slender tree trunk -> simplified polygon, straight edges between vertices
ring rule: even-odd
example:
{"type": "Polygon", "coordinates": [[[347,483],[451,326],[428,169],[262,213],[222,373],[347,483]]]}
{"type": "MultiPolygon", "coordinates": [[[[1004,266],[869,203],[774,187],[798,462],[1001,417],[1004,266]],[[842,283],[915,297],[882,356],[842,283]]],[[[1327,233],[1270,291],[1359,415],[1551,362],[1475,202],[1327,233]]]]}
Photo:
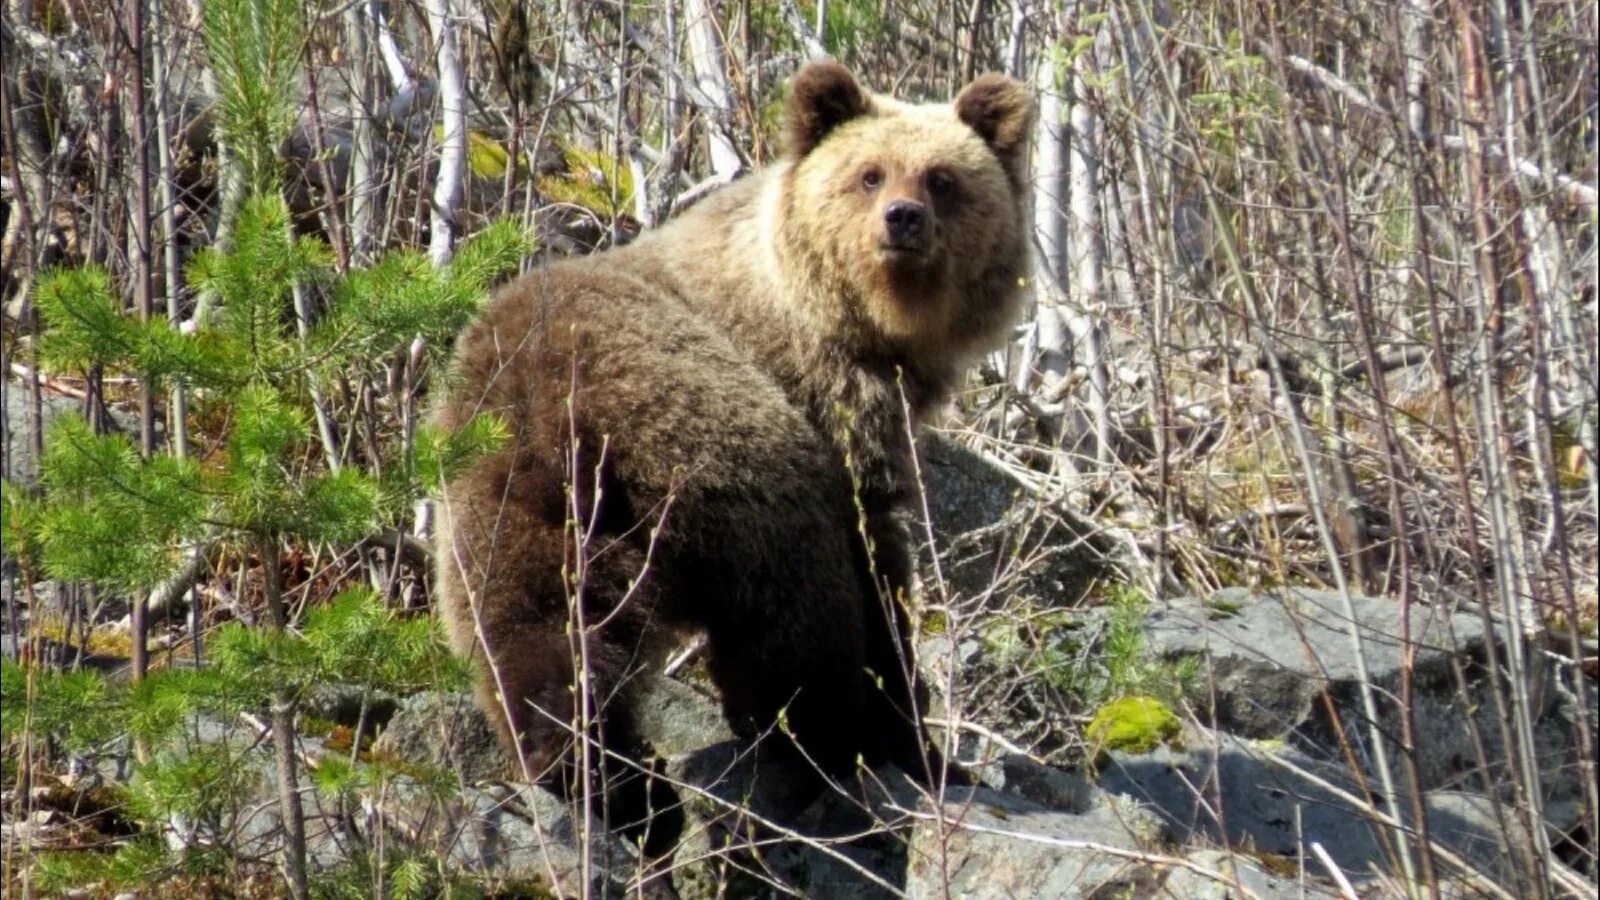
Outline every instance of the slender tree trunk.
{"type": "Polygon", "coordinates": [[[743,162],[729,133],[733,113],[732,92],[727,81],[725,55],[722,37],[712,4],[704,0],[687,0],[684,5],[692,69],[699,92],[712,107],[701,111],[708,117],[707,135],[713,172],[719,177],[732,178],[743,170],[743,162]]]}
{"type": "MultiPolygon", "coordinates": [[[[244,199],[245,187],[243,167],[218,128],[215,139],[218,168],[217,177],[217,199],[213,232],[214,241],[221,248],[227,248],[231,243],[232,230],[239,206],[244,199]]],[[[201,83],[206,95],[214,98],[219,96],[215,73],[207,64],[200,69],[201,83]]],[[[204,323],[210,316],[210,296],[202,292],[197,298],[193,318],[198,323],[204,323]]],[[[204,0],[189,0],[192,22],[199,23],[204,21],[204,0]]]]}
{"type": "Polygon", "coordinates": [[[1025,78],[1025,61],[1026,47],[1025,40],[1028,18],[1028,0],[1013,0],[1011,7],[1011,17],[1008,32],[1008,39],[1003,58],[1006,74],[1020,80],[1025,78]]]}
{"type": "MultiPolygon", "coordinates": [[[[1052,46],[1039,54],[1034,78],[1039,105],[1034,176],[1034,228],[1038,252],[1035,256],[1035,322],[1039,392],[1049,397],[1066,378],[1072,362],[1072,343],[1061,306],[1067,277],[1067,223],[1068,183],[1066,179],[1067,136],[1063,98],[1058,76],[1056,47],[1052,46]]],[[[1018,390],[1027,390],[1035,362],[1025,354],[1018,375],[1018,390]]]]}
{"type": "MultiPolygon", "coordinates": [[[[42,260],[39,217],[49,222],[49,177],[50,151],[45,141],[41,107],[33,103],[31,112],[18,109],[24,82],[19,53],[11,49],[0,62],[0,117],[8,175],[12,181],[11,221],[6,226],[7,279],[0,280],[22,297],[17,323],[31,334],[32,358],[25,381],[26,421],[24,425],[36,476],[43,453],[42,398],[38,354],[40,327],[29,289],[42,260]],[[29,164],[29,171],[22,170],[25,159],[29,164]]],[[[9,369],[0,378],[9,381],[9,369]]],[[[8,477],[17,477],[18,473],[10,470],[8,477]]]]}
{"type": "MultiPolygon", "coordinates": [[[[153,176],[149,143],[146,53],[145,0],[128,0],[127,34],[132,57],[128,80],[131,98],[129,124],[136,167],[132,230],[134,257],[133,280],[134,298],[140,321],[148,324],[153,314],[153,255],[151,219],[151,181],[153,176]]],[[[144,677],[148,667],[147,633],[148,627],[144,595],[136,591],[131,598],[132,677],[136,681],[144,677]]],[[[140,452],[147,459],[154,455],[155,398],[150,376],[139,378],[140,452]]]]}
{"type": "Polygon", "coordinates": [[[450,0],[427,0],[426,7],[430,29],[433,34],[438,72],[438,93],[442,114],[443,137],[440,143],[438,173],[431,206],[429,258],[437,266],[442,266],[452,258],[457,234],[467,158],[466,95],[464,72],[458,56],[454,14],[450,0]]]}
{"type": "MultiPolygon", "coordinates": [[[[167,32],[162,3],[158,0],[152,4],[153,17],[152,46],[155,71],[156,100],[157,176],[160,189],[163,250],[163,273],[168,324],[178,328],[180,321],[180,289],[182,278],[177,237],[176,209],[178,204],[173,179],[172,128],[167,90],[168,78],[167,32]]],[[[171,409],[168,419],[168,438],[173,454],[182,459],[187,455],[187,387],[181,379],[173,379],[171,409]]]]}
{"type": "MultiPolygon", "coordinates": [[[[295,698],[288,688],[280,688],[273,692],[271,712],[275,760],[284,837],[283,863],[290,896],[294,900],[306,900],[309,896],[304,812],[298,787],[295,722],[295,698]]],[[[278,542],[271,536],[257,536],[256,549],[263,569],[265,601],[269,629],[279,633],[286,631],[288,626],[287,610],[283,597],[278,542]]]]}
{"type": "MultiPolygon", "coordinates": [[[[1110,466],[1112,432],[1109,408],[1109,370],[1105,359],[1104,294],[1105,249],[1100,212],[1100,162],[1105,152],[1100,116],[1090,102],[1090,77],[1097,66],[1095,53],[1080,53],[1070,77],[1072,82],[1068,161],[1069,191],[1068,241],[1074,303],[1068,307],[1067,324],[1075,345],[1083,349],[1083,363],[1089,374],[1088,403],[1094,440],[1094,466],[1102,470],[1110,466]]],[[[1106,41],[1103,27],[1095,42],[1097,49],[1106,41]]]]}
{"type": "Polygon", "coordinates": [[[780,10],[785,21],[794,37],[804,49],[808,59],[827,59],[830,55],[825,47],[826,33],[827,4],[825,0],[816,4],[815,26],[807,21],[794,0],[784,0],[780,5],[780,10]]]}
{"type": "Polygon", "coordinates": [[[393,90],[399,92],[415,86],[415,81],[384,16],[379,0],[365,0],[361,6],[372,23],[377,39],[378,48],[393,90]]]}
{"type": "Polygon", "coordinates": [[[371,64],[371,56],[375,22],[362,12],[362,4],[355,4],[345,12],[345,28],[354,80],[352,101],[353,127],[349,182],[350,261],[354,265],[364,265],[371,261],[374,244],[374,230],[376,223],[376,143],[373,119],[377,110],[377,100],[371,64]]]}

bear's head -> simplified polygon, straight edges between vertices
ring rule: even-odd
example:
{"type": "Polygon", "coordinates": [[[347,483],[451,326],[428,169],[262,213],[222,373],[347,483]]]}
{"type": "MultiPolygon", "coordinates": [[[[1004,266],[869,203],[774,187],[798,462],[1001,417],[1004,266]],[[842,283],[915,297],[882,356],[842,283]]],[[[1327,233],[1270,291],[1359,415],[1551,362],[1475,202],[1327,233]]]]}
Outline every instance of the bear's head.
{"type": "Polygon", "coordinates": [[[899,347],[918,359],[958,356],[962,350],[990,345],[1012,321],[1027,261],[1026,203],[1027,155],[1033,112],[1032,98],[1023,84],[999,75],[980,76],[950,104],[910,105],[864,91],[842,65],[814,61],[793,78],[787,109],[787,168],[779,198],[777,244],[789,277],[803,284],[801,299],[827,329],[840,329],[851,343],[899,347]]]}

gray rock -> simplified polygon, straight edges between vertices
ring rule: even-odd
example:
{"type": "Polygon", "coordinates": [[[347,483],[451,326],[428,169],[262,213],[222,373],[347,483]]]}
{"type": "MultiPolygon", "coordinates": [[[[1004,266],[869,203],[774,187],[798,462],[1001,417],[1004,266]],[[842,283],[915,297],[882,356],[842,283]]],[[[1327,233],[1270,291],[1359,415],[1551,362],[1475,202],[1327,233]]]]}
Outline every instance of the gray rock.
{"type": "Polygon", "coordinates": [[[1077,777],[1017,758],[996,763],[995,770],[1009,780],[1009,793],[985,787],[948,787],[937,805],[947,825],[939,826],[928,813],[935,805],[924,789],[890,766],[871,771],[858,783],[836,785],[797,810],[815,779],[784,765],[754,767],[749,749],[729,743],[675,761],[669,772],[708,791],[691,798],[689,840],[676,857],[675,886],[683,900],[792,896],[869,898],[953,896],[981,900],[1017,897],[1088,897],[1123,886],[1128,860],[1104,849],[1138,850],[1165,842],[1165,823],[1129,800],[1107,794],[1077,777]],[[1015,795],[1026,792],[1080,806],[1075,811],[1053,809],[1015,795]]]}
{"type": "MultiPolygon", "coordinates": [[[[3,382],[4,403],[1,409],[6,418],[4,433],[5,445],[0,450],[7,458],[10,476],[15,483],[29,485],[36,483],[39,476],[39,461],[35,456],[28,436],[29,420],[27,386],[10,377],[10,373],[0,373],[3,382]]],[[[41,412],[46,436],[53,421],[64,416],[83,417],[86,400],[47,392],[41,395],[41,412]]],[[[115,407],[108,407],[109,427],[124,434],[138,436],[138,413],[115,407]]],[[[163,415],[158,411],[155,422],[155,432],[158,442],[165,439],[163,415]]]]}
{"type": "Polygon", "coordinates": [[[1114,851],[1144,852],[1159,840],[1163,830],[1158,821],[1132,803],[1112,799],[1078,815],[1049,809],[985,788],[952,789],[943,806],[945,823],[919,817],[911,832],[905,890],[908,898],[962,897],[983,900],[1019,897],[1047,897],[1073,900],[1117,896],[1152,879],[1143,865],[1114,851]]]}
{"type": "Polygon", "coordinates": [[[1265,900],[1331,900],[1339,895],[1311,878],[1303,886],[1298,880],[1274,875],[1244,855],[1204,849],[1187,854],[1139,853],[1137,848],[1087,841],[1081,835],[1079,822],[1063,833],[1058,822],[1024,815],[1014,820],[1009,816],[996,825],[985,820],[982,833],[956,831],[945,842],[944,868],[934,855],[912,864],[906,894],[910,898],[944,898],[950,896],[981,900],[1045,897],[1067,900],[1117,898],[1140,900],[1235,900],[1243,895],[1265,900]],[[1005,835],[996,832],[1016,828],[1005,835]]]}
{"type": "MultiPolygon", "coordinates": [[[[376,752],[419,765],[460,772],[468,783],[496,778],[512,773],[511,760],[501,747],[493,725],[468,694],[426,692],[401,699],[375,745],[376,752]]],[[[732,738],[716,704],[692,688],[671,679],[655,679],[641,704],[640,731],[660,755],[684,754],[732,738]]],[[[336,693],[322,703],[348,718],[350,703],[336,693]]]]}
{"type": "MultiPolygon", "coordinates": [[[[1299,878],[1275,875],[1247,857],[1218,850],[1199,850],[1188,854],[1187,860],[1207,870],[1235,879],[1248,894],[1263,900],[1330,900],[1339,896],[1336,890],[1318,883],[1314,874],[1309,876],[1303,885],[1299,878]]],[[[1234,900],[1242,894],[1225,882],[1188,868],[1172,867],[1161,884],[1163,892],[1154,896],[1191,900],[1234,900]]]]}
{"type": "Polygon", "coordinates": [[[694,688],[672,678],[655,678],[639,705],[639,728],[641,733],[653,746],[657,754],[669,757],[692,752],[709,745],[733,739],[733,735],[724,720],[718,703],[694,688]]]}
{"type": "MultiPolygon", "coordinates": [[[[873,808],[858,785],[831,791],[806,763],[736,741],[727,741],[668,761],[667,774],[683,786],[689,823],[673,869],[673,884],[682,900],[737,899],[796,896],[877,898],[896,896],[873,879],[895,886],[903,882],[904,844],[885,829],[874,827],[873,808]]],[[[887,783],[902,784],[905,776],[888,769],[880,775],[887,783]]]]}
{"type": "MultiPolygon", "coordinates": [[[[1166,746],[1145,754],[1133,755],[1113,751],[1101,774],[1100,787],[1137,799],[1164,818],[1178,844],[1247,848],[1255,855],[1294,863],[1303,849],[1318,842],[1353,881],[1393,868],[1386,842],[1392,838],[1362,811],[1332,792],[1272,761],[1278,758],[1358,798],[1362,790],[1343,763],[1317,759],[1282,743],[1255,742],[1219,733],[1192,740],[1190,749],[1166,746]]],[[[1470,860],[1495,877],[1511,872],[1504,840],[1489,799],[1471,792],[1431,791],[1424,796],[1431,840],[1470,860]]],[[[1413,822],[1409,801],[1401,798],[1400,820],[1413,822]]],[[[1313,860],[1306,865],[1320,869],[1313,860]]]]}
{"type": "Polygon", "coordinates": [[[499,786],[439,790],[400,776],[368,801],[372,814],[403,846],[435,853],[452,871],[496,880],[503,889],[518,888],[536,893],[540,890],[558,896],[621,898],[629,895],[628,886],[643,874],[637,853],[600,827],[580,829],[568,804],[542,789],[499,786]],[[590,837],[586,881],[583,837],[590,837]]]}
{"type": "MultiPolygon", "coordinates": [[[[229,724],[205,715],[193,719],[187,744],[162,751],[162,755],[182,756],[195,751],[215,752],[227,748],[227,787],[208,793],[204,810],[197,819],[171,814],[163,834],[169,847],[175,850],[190,847],[223,847],[242,858],[276,859],[282,852],[285,838],[283,812],[280,806],[275,754],[271,738],[262,740],[254,728],[229,724]]],[[[339,803],[318,793],[304,764],[296,767],[297,792],[301,799],[308,863],[314,870],[332,868],[348,860],[353,847],[339,803]]],[[[330,753],[319,739],[301,735],[297,744],[302,754],[316,760],[330,753]]]]}
{"type": "Polygon", "coordinates": [[[1302,843],[1321,842],[1343,867],[1366,870],[1367,865],[1384,859],[1378,836],[1362,816],[1326,792],[1266,761],[1267,754],[1280,751],[1287,760],[1347,789],[1350,780],[1339,767],[1321,764],[1290,748],[1272,750],[1230,735],[1218,734],[1216,747],[1205,745],[1186,750],[1167,745],[1137,756],[1113,750],[1101,771],[1100,787],[1142,802],[1163,816],[1179,845],[1206,844],[1253,848],[1256,852],[1295,860],[1302,843]],[[1300,813],[1299,832],[1296,825],[1296,806],[1300,813]]]}
{"type": "MultiPolygon", "coordinates": [[[[1282,738],[1312,722],[1318,713],[1320,694],[1325,686],[1343,701],[1354,700],[1358,669],[1343,605],[1336,593],[1291,589],[1278,594],[1256,595],[1245,589],[1223,589],[1203,602],[1188,597],[1150,614],[1146,636],[1152,651],[1169,656],[1200,655],[1207,656],[1217,689],[1216,724],[1228,732],[1251,738],[1282,738]]],[[[1445,616],[1420,606],[1413,609],[1412,643],[1417,650],[1416,679],[1423,684],[1448,684],[1450,660],[1483,651],[1482,626],[1476,618],[1460,614],[1445,616]]],[[[1351,598],[1368,673],[1376,685],[1397,685],[1404,645],[1399,636],[1398,606],[1391,600],[1355,597],[1351,598]]]]}
{"type": "MultiPolygon", "coordinates": [[[[380,828],[391,848],[436,855],[452,872],[493,880],[502,887],[567,896],[622,898],[641,872],[636,851],[598,825],[580,830],[568,804],[541,788],[469,783],[503,774],[504,759],[487,720],[464,694],[421,694],[406,699],[378,743],[378,749],[411,764],[435,769],[439,777],[426,779],[397,774],[359,792],[349,804],[316,792],[303,768],[299,771],[310,862],[315,870],[335,867],[366,847],[380,828]],[[345,824],[354,809],[364,814],[359,841],[345,824]]],[[[176,822],[171,832],[180,843],[223,837],[219,842],[241,854],[270,858],[281,851],[283,835],[271,746],[252,744],[249,734],[236,730],[206,733],[242,747],[238,763],[251,786],[252,796],[224,821],[200,826],[176,822]]],[[[316,738],[302,738],[302,749],[313,759],[330,753],[316,738]]],[[[665,880],[644,894],[656,897],[665,880]]]]}
{"type": "MultiPolygon", "coordinates": [[[[9,373],[0,373],[0,380],[4,381],[4,403],[2,409],[6,419],[4,432],[5,444],[0,450],[7,458],[10,477],[18,484],[34,484],[38,477],[38,462],[33,453],[32,444],[28,437],[28,403],[27,388],[20,382],[11,378],[9,373]]],[[[41,409],[45,427],[61,415],[81,415],[83,400],[49,393],[44,393],[41,398],[41,409]]]]}
{"type": "MultiPolygon", "coordinates": [[[[1357,662],[1342,601],[1335,593],[1296,589],[1258,596],[1245,589],[1224,589],[1205,601],[1180,599],[1149,616],[1146,634],[1151,650],[1165,656],[1203,655],[1214,702],[1209,714],[1216,728],[1247,738],[1285,739],[1315,757],[1336,755],[1342,733],[1361,755],[1370,753],[1370,732],[1360,699],[1357,662]],[[1322,691],[1333,701],[1339,723],[1330,720],[1322,691]]],[[[1498,783],[1510,757],[1488,696],[1483,663],[1489,646],[1481,619],[1467,614],[1445,614],[1421,605],[1413,606],[1411,627],[1417,762],[1424,789],[1498,783]],[[1468,736],[1475,730],[1488,758],[1480,761],[1468,736]]],[[[1402,733],[1396,707],[1389,699],[1398,689],[1405,643],[1400,639],[1400,608],[1393,600],[1358,597],[1350,598],[1385,735],[1402,733]]],[[[1576,797],[1580,789],[1570,757],[1577,744],[1572,723],[1577,712],[1563,708],[1546,672],[1528,690],[1536,698],[1535,741],[1547,800],[1558,802],[1576,797]]],[[[1495,647],[1504,649],[1504,634],[1495,633],[1495,647]]],[[[1400,759],[1397,745],[1390,744],[1390,759],[1400,759]]]]}
{"type": "Polygon", "coordinates": [[[1105,793],[1081,772],[1064,770],[1038,763],[1022,755],[1008,753],[983,768],[980,773],[984,782],[989,786],[1050,809],[1082,814],[1105,802],[1105,793]]]}
{"type": "Polygon", "coordinates": [[[758,819],[791,822],[810,805],[824,786],[821,780],[807,764],[783,755],[765,753],[760,745],[753,746],[737,740],[728,740],[667,760],[666,771],[668,777],[688,788],[690,812],[704,823],[720,823],[730,816],[753,815],[758,819]]]}
{"type": "Polygon", "coordinates": [[[370,691],[356,685],[331,683],[312,685],[300,699],[303,714],[353,728],[360,724],[370,734],[387,723],[399,708],[399,702],[393,695],[382,691],[370,691]],[[365,703],[365,720],[363,721],[363,703],[365,703]]]}
{"type": "MultiPolygon", "coordinates": [[[[232,830],[223,833],[232,835],[219,843],[242,856],[267,859],[276,858],[282,851],[284,832],[274,772],[263,772],[258,784],[258,797],[238,810],[239,816],[230,823],[232,830]]],[[[337,804],[319,796],[309,783],[309,779],[303,768],[300,772],[303,821],[306,839],[308,864],[313,871],[332,869],[348,861],[359,845],[352,841],[337,804]]]]}
{"type": "Polygon", "coordinates": [[[403,700],[374,745],[374,752],[413,764],[459,774],[465,782],[472,783],[502,777],[511,770],[511,765],[488,718],[479,710],[470,696],[465,694],[427,692],[408,697],[403,700]]]}
{"type": "MultiPolygon", "coordinates": [[[[925,432],[918,440],[919,463],[926,486],[926,497],[945,583],[954,594],[969,598],[985,595],[1031,597],[1055,606],[1061,598],[1078,598],[1103,571],[1111,549],[1102,536],[1075,527],[1023,494],[1014,482],[977,455],[937,433],[925,432]]],[[[920,528],[913,531],[918,541],[926,536],[920,528]]],[[[930,556],[923,547],[924,569],[930,556]]]]}

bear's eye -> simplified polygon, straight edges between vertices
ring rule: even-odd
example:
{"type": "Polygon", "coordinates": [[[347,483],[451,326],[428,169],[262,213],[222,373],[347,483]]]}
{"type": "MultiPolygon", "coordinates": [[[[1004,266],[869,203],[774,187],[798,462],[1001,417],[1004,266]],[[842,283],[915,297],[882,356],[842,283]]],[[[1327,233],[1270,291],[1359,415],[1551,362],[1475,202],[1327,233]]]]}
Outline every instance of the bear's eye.
{"type": "Polygon", "coordinates": [[[865,169],[861,176],[861,185],[868,190],[875,190],[882,186],[884,182],[884,175],[883,170],[875,166],[865,169]]]}
{"type": "Polygon", "coordinates": [[[951,173],[941,170],[934,170],[928,174],[926,181],[929,192],[936,197],[944,197],[953,193],[956,183],[956,179],[951,173]]]}

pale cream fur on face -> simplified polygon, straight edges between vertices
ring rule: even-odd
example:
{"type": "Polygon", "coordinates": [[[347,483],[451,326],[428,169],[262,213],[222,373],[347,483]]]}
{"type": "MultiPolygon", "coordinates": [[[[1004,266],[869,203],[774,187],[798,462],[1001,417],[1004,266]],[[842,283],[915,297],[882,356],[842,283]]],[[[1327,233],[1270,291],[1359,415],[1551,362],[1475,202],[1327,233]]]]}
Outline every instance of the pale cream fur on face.
{"type": "Polygon", "coordinates": [[[976,133],[958,118],[948,104],[912,105],[874,96],[868,113],[840,125],[794,167],[793,179],[777,178],[773,186],[789,180],[793,194],[787,208],[792,219],[781,226],[800,230],[829,259],[828,269],[844,279],[885,337],[917,344],[941,343],[983,269],[982,263],[1011,238],[1003,224],[1017,220],[1016,200],[999,161],[976,133]],[[897,198],[923,203],[930,212],[931,237],[920,265],[883,249],[885,208],[897,198]],[[925,186],[928,173],[939,170],[955,178],[955,189],[948,198],[933,198],[925,186]],[[862,188],[862,174],[871,167],[885,175],[883,189],[872,191],[862,188]]]}

